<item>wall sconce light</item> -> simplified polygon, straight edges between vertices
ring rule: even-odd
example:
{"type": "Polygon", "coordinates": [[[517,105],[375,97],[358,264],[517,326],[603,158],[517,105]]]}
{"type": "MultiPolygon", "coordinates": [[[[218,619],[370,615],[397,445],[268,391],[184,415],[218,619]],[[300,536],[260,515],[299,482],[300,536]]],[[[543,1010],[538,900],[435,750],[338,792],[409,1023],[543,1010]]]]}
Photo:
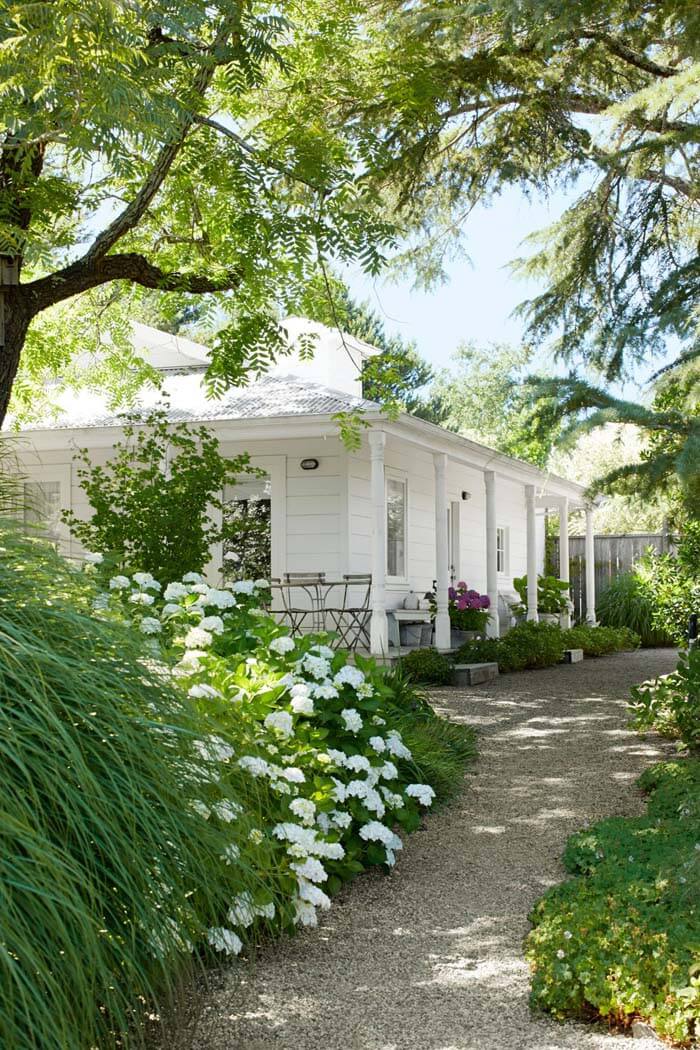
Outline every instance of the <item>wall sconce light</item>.
{"type": "Polygon", "coordinates": [[[461,494],[461,498],[463,501],[467,501],[471,498],[471,494],[469,491],[463,490],[462,490],[461,494]]]}
{"type": "Polygon", "coordinates": [[[302,470],[314,470],[318,468],[319,464],[319,460],[314,458],[308,458],[301,461],[300,465],[302,470]]]}

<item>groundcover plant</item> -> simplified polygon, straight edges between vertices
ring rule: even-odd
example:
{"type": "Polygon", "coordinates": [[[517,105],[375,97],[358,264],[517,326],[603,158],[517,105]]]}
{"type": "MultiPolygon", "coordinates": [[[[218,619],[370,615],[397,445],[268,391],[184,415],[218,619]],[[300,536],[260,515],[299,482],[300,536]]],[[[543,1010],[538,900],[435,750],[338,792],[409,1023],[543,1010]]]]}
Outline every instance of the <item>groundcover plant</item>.
{"type": "Polygon", "coordinates": [[[419,826],[421,807],[430,806],[436,793],[422,779],[395,723],[397,717],[383,672],[371,661],[357,656],[351,665],[346,652],[332,649],[323,636],[291,637],[263,607],[270,594],[267,580],[240,580],[225,589],[210,586],[199,573],[187,573],[182,580],[162,583],[147,573],[106,576],[98,556],[92,556],[93,570],[104,578],[104,590],[94,601],[99,616],[130,620],[139,628],[153,663],[182,689],[205,722],[218,728],[200,741],[201,756],[212,764],[211,783],[203,783],[197,806],[203,821],[225,818],[235,827],[239,812],[256,819],[245,840],[234,834],[221,863],[256,867],[263,847],[266,857],[258,892],[247,892],[233,901],[222,924],[209,930],[209,943],[218,951],[236,955],[261,923],[281,928],[316,924],[318,911],[330,907],[330,896],[343,882],[373,864],[392,866],[403,843],[397,831],[409,832],[419,826]],[[234,774],[238,783],[242,770],[246,781],[233,804],[211,803],[210,792],[234,774]]]}

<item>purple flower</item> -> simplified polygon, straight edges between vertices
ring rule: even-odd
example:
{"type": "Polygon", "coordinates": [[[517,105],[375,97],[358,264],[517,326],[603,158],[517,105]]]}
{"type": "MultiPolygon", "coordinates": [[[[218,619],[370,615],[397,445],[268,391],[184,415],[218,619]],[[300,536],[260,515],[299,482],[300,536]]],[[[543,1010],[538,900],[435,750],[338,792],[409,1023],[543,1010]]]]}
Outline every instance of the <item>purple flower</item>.
{"type": "Polygon", "coordinates": [[[479,592],[473,589],[471,589],[467,591],[467,596],[472,600],[481,598],[479,592]]]}
{"type": "Polygon", "coordinates": [[[488,609],[491,603],[488,594],[483,594],[480,599],[480,605],[482,609],[488,609]]]}
{"type": "Polygon", "coordinates": [[[457,589],[462,591],[466,591],[467,589],[467,585],[465,581],[458,581],[457,585],[457,589]]]}
{"type": "Polygon", "coordinates": [[[460,611],[464,611],[469,607],[468,600],[465,595],[461,595],[457,600],[457,607],[460,611]]]}
{"type": "Polygon", "coordinates": [[[457,592],[453,586],[448,587],[448,596],[450,600],[454,600],[457,596],[457,592]]]}

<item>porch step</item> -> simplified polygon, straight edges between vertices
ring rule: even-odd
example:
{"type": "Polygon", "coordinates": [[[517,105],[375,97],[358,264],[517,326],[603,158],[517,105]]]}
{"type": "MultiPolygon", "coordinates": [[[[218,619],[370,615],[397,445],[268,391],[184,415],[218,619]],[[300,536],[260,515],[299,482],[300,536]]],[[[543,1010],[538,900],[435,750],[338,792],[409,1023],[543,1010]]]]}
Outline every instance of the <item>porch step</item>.
{"type": "Polygon", "coordinates": [[[583,661],[584,657],[584,653],[583,649],[577,648],[575,649],[569,649],[564,651],[562,658],[562,662],[567,663],[575,663],[583,661]]]}
{"type": "Polygon", "coordinates": [[[499,673],[498,668],[498,664],[494,662],[488,662],[484,663],[460,664],[454,664],[454,682],[456,686],[470,686],[480,684],[496,678],[499,673]]]}

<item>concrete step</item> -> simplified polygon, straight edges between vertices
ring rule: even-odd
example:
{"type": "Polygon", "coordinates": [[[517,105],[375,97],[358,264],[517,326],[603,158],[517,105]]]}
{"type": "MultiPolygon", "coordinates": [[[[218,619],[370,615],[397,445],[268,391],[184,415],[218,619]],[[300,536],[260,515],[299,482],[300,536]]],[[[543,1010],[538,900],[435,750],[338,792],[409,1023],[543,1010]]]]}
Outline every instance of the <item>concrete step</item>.
{"type": "Polygon", "coordinates": [[[583,661],[584,657],[583,649],[569,649],[564,651],[562,658],[562,662],[567,663],[575,663],[583,661]]]}
{"type": "Polygon", "coordinates": [[[491,680],[497,677],[499,673],[497,663],[493,662],[486,663],[455,664],[454,669],[454,683],[458,686],[471,686],[483,683],[491,680]]]}

